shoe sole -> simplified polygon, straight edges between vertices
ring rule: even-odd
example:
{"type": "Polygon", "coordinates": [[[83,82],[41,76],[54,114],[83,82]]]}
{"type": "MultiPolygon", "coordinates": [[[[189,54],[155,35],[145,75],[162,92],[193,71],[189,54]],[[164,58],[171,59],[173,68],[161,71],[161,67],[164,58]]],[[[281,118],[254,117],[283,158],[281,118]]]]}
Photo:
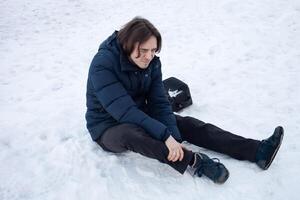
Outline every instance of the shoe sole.
{"type": "Polygon", "coordinates": [[[282,127],[281,126],[279,132],[280,130],[281,134],[279,144],[278,143],[277,147],[274,152],[269,162],[263,169],[266,170],[269,168],[273,161],[281,145],[283,139],[284,133],[284,131],[282,127]]]}

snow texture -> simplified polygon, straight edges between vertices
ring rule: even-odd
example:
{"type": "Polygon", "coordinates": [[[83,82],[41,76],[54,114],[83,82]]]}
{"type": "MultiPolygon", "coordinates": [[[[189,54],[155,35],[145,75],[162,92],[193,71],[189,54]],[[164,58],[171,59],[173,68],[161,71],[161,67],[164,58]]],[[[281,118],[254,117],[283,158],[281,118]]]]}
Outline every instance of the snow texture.
{"type": "Polygon", "coordinates": [[[0,200],[46,199],[129,200],[154,199],[158,200],[229,199],[247,199],[251,200],[268,199],[299,199],[297,190],[300,182],[300,149],[298,143],[300,139],[300,81],[300,0],[262,0],[258,1],[218,0],[178,0],[154,1],[139,0],[121,1],[65,0],[58,1],[42,0],[1,0],[0,5],[0,138],[0,200]],[[103,151],[91,138],[85,127],[85,92],[88,67],[101,41],[136,15],[148,18],[161,32],[163,39],[163,48],[160,54],[164,79],[174,75],[188,84],[191,91],[194,104],[179,114],[198,118],[245,137],[255,138],[260,140],[270,136],[277,125],[282,125],[285,129],[285,138],[276,158],[268,171],[262,171],[253,163],[235,160],[227,156],[185,143],[188,148],[206,153],[210,156],[220,158],[230,171],[230,177],[224,185],[216,185],[206,178],[193,177],[187,172],[181,175],[168,166],[135,153],[130,152],[117,155],[103,151]]]}

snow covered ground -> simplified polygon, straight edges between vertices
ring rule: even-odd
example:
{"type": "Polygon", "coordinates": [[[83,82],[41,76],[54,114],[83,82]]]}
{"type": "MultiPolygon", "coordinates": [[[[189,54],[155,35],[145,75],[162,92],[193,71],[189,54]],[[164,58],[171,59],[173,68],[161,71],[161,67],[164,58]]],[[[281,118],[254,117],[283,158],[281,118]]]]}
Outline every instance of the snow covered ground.
{"type": "Polygon", "coordinates": [[[266,199],[298,199],[300,154],[299,140],[300,136],[300,0],[263,0],[257,1],[219,0],[187,0],[147,1],[63,0],[59,1],[43,0],[1,0],[0,5],[0,175],[0,200],[27,199],[45,200],[50,199],[126,199],[130,200],[151,199],[215,199],[249,199],[253,200],[266,199]],[[192,93],[194,104],[180,114],[193,116],[214,124],[245,137],[263,139],[269,136],[277,125],[282,125],[285,129],[285,137],[281,148],[273,164],[268,171],[262,171],[254,164],[235,160],[227,156],[186,144],[194,150],[203,151],[211,156],[220,158],[230,171],[230,177],[224,185],[217,185],[205,178],[192,177],[188,172],[181,175],[168,166],[134,153],[126,153],[119,155],[105,152],[92,141],[85,127],[85,92],[88,67],[101,41],[136,15],[146,17],[156,25],[163,37],[163,48],[160,55],[163,66],[164,78],[175,76],[188,83],[192,93]]]}

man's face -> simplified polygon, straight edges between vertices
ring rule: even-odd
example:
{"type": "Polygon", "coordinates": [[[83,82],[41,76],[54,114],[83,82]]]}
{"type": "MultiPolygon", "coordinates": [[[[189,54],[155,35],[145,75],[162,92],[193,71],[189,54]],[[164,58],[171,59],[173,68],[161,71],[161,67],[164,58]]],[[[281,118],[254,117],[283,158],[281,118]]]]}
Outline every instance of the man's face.
{"type": "Polygon", "coordinates": [[[146,69],[154,57],[155,53],[157,49],[157,41],[156,37],[152,36],[147,40],[147,41],[139,45],[139,43],[136,43],[134,49],[130,55],[131,60],[140,68],[142,69],[146,69]]]}

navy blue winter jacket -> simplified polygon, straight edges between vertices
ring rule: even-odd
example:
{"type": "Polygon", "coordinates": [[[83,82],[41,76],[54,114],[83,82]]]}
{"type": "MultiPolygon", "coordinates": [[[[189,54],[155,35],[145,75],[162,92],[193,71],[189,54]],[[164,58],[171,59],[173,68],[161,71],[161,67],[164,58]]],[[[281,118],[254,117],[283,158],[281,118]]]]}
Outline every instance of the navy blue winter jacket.
{"type": "Polygon", "coordinates": [[[162,81],[161,64],[159,58],[155,56],[149,65],[147,69],[141,69],[136,65],[129,61],[128,57],[123,52],[117,39],[117,31],[116,31],[102,43],[90,66],[88,77],[86,99],[87,97],[87,110],[86,114],[87,126],[93,140],[97,140],[107,129],[122,123],[130,123],[135,124],[141,127],[154,138],[159,140],[164,141],[171,135],[178,140],[182,140],[176,124],[176,120],[166,95],[162,81]]]}

